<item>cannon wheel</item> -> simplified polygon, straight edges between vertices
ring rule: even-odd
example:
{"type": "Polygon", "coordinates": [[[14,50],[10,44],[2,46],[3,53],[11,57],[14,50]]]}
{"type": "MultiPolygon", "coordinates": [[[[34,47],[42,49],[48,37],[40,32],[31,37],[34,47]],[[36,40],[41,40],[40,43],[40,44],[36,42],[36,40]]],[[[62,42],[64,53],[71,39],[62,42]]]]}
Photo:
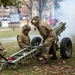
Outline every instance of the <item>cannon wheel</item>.
{"type": "Polygon", "coordinates": [[[60,53],[62,58],[65,59],[70,58],[72,54],[72,43],[70,38],[66,37],[67,38],[63,38],[61,41],[60,48],[60,53]]]}
{"type": "MultiPolygon", "coordinates": [[[[34,37],[31,42],[31,45],[34,46],[39,46],[42,40],[42,38],[40,37],[34,37]]],[[[41,50],[37,55],[36,53],[36,57],[37,57],[41,55],[41,50]]]]}
{"type": "Polygon", "coordinates": [[[42,38],[40,37],[34,37],[31,42],[31,45],[34,46],[39,46],[42,40],[42,38]]]}

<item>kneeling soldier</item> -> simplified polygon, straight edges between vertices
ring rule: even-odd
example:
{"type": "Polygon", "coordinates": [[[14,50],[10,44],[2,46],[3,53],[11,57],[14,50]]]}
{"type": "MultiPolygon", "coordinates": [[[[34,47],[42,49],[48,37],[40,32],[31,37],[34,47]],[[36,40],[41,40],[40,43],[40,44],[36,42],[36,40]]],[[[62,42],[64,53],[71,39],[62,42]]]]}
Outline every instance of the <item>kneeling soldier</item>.
{"type": "Polygon", "coordinates": [[[30,46],[30,38],[28,34],[31,29],[32,28],[28,25],[24,25],[22,29],[22,33],[19,35],[17,37],[18,44],[21,49],[26,48],[24,47],[30,46]]]}

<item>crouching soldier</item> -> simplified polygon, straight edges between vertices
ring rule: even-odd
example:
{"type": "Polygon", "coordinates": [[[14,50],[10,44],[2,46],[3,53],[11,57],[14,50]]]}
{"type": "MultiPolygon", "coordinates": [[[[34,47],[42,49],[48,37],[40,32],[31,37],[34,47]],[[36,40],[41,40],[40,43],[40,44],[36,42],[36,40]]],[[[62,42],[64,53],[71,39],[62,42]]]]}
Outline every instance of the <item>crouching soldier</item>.
{"type": "MultiPolygon", "coordinates": [[[[41,63],[47,63],[49,60],[49,52],[50,48],[52,45],[56,38],[56,34],[55,33],[49,24],[45,21],[40,21],[38,16],[37,16],[33,17],[33,19],[31,21],[32,24],[36,27],[37,27],[38,30],[40,34],[43,38],[43,46],[44,46],[42,50],[42,58],[41,61],[42,59],[41,63]]],[[[53,52],[53,57],[52,55],[51,59],[55,59],[53,60],[57,59],[56,52],[56,50],[51,51],[53,52]]]]}
{"type": "MultiPolygon", "coordinates": [[[[1,42],[0,43],[0,55],[5,56],[7,52],[1,42]]],[[[1,57],[0,56],[0,58],[1,58],[1,57]]]]}
{"type": "Polygon", "coordinates": [[[31,29],[32,28],[28,25],[24,25],[22,29],[22,33],[19,35],[17,37],[18,44],[21,49],[26,48],[24,47],[30,46],[30,41],[29,32],[31,29]]]}

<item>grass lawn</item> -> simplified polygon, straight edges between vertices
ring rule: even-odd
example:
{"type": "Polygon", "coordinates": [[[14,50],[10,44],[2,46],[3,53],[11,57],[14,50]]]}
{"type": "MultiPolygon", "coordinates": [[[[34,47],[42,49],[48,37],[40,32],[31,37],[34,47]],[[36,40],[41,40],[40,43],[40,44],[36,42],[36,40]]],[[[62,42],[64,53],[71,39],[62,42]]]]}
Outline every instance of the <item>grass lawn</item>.
{"type": "MultiPolygon", "coordinates": [[[[60,56],[59,50],[57,53],[58,59],[59,60],[50,60],[48,64],[39,64],[38,60],[36,59],[38,58],[33,58],[29,60],[24,61],[23,63],[18,65],[16,69],[4,69],[4,70],[0,72],[0,75],[75,75],[75,50],[73,49],[72,57],[69,59],[62,59],[60,56]]],[[[14,50],[8,51],[8,55],[12,55],[10,54],[15,53],[15,51],[18,51],[18,47],[17,46],[15,50],[15,47],[14,50]]]]}
{"type": "MultiPolygon", "coordinates": [[[[57,53],[58,59],[56,60],[49,60],[49,63],[47,64],[39,64],[39,61],[37,60],[38,56],[37,58],[33,58],[29,60],[25,60],[23,63],[18,65],[16,69],[5,69],[2,71],[0,71],[0,75],[75,75],[75,46],[73,43],[73,48],[72,57],[68,59],[62,59],[60,55],[60,53],[58,50],[57,53]]],[[[5,43],[4,45],[7,50],[7,52],[8,52],[6,56],[9,56],[14,53],[20,50],[19,46],[18,46],[17,42],[12,42],[10,43],[5,43]]],[[[15,29],[15,30],[14,32],[11,28],[9,31],[4,31],[0,32],[0,38],[6,37],[10,37],[15,36],[21,32],[21,29],[15,29]]],[[[34,30],[31,30],[33,31],[29,33],[32,34],[38,34],[38,32],[34,33],[34,30]]],[[[74,42],[74,39],[73,40],[74,42]]]]}
{"type": "MultiPolygon", "coordinates": [[[[8,38],[8,37],[13,37],[13,36],[16,36],[21,33],[21,28],[15,28],[15,30],[13,31],[13,28],[6,28],[10,30],[5,30],[5,31],[3,31],[5,28],[0,28],[0,38],[8,38]],[[2,30],[2,31],[1,30],[2,30]]],[[[29,34],[32,34],[34,35],[37,34],[38,35],[39,33],[37,32],[37,30],[35,32],[34,29],[32,28],[32,30],[29,32],[29,34]]]]}

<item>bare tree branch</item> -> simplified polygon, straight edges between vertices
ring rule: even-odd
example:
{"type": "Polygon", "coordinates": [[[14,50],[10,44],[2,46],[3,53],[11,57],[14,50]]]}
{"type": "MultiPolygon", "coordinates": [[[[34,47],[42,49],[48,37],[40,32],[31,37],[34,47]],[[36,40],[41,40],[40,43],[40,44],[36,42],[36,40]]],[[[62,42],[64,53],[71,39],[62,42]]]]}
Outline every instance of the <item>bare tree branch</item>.
{"type": "Polygon", "coordinates": [[[31,7],[24,1],[26,0],[23,0],[23,2],[31,11],[31,7]]]}

